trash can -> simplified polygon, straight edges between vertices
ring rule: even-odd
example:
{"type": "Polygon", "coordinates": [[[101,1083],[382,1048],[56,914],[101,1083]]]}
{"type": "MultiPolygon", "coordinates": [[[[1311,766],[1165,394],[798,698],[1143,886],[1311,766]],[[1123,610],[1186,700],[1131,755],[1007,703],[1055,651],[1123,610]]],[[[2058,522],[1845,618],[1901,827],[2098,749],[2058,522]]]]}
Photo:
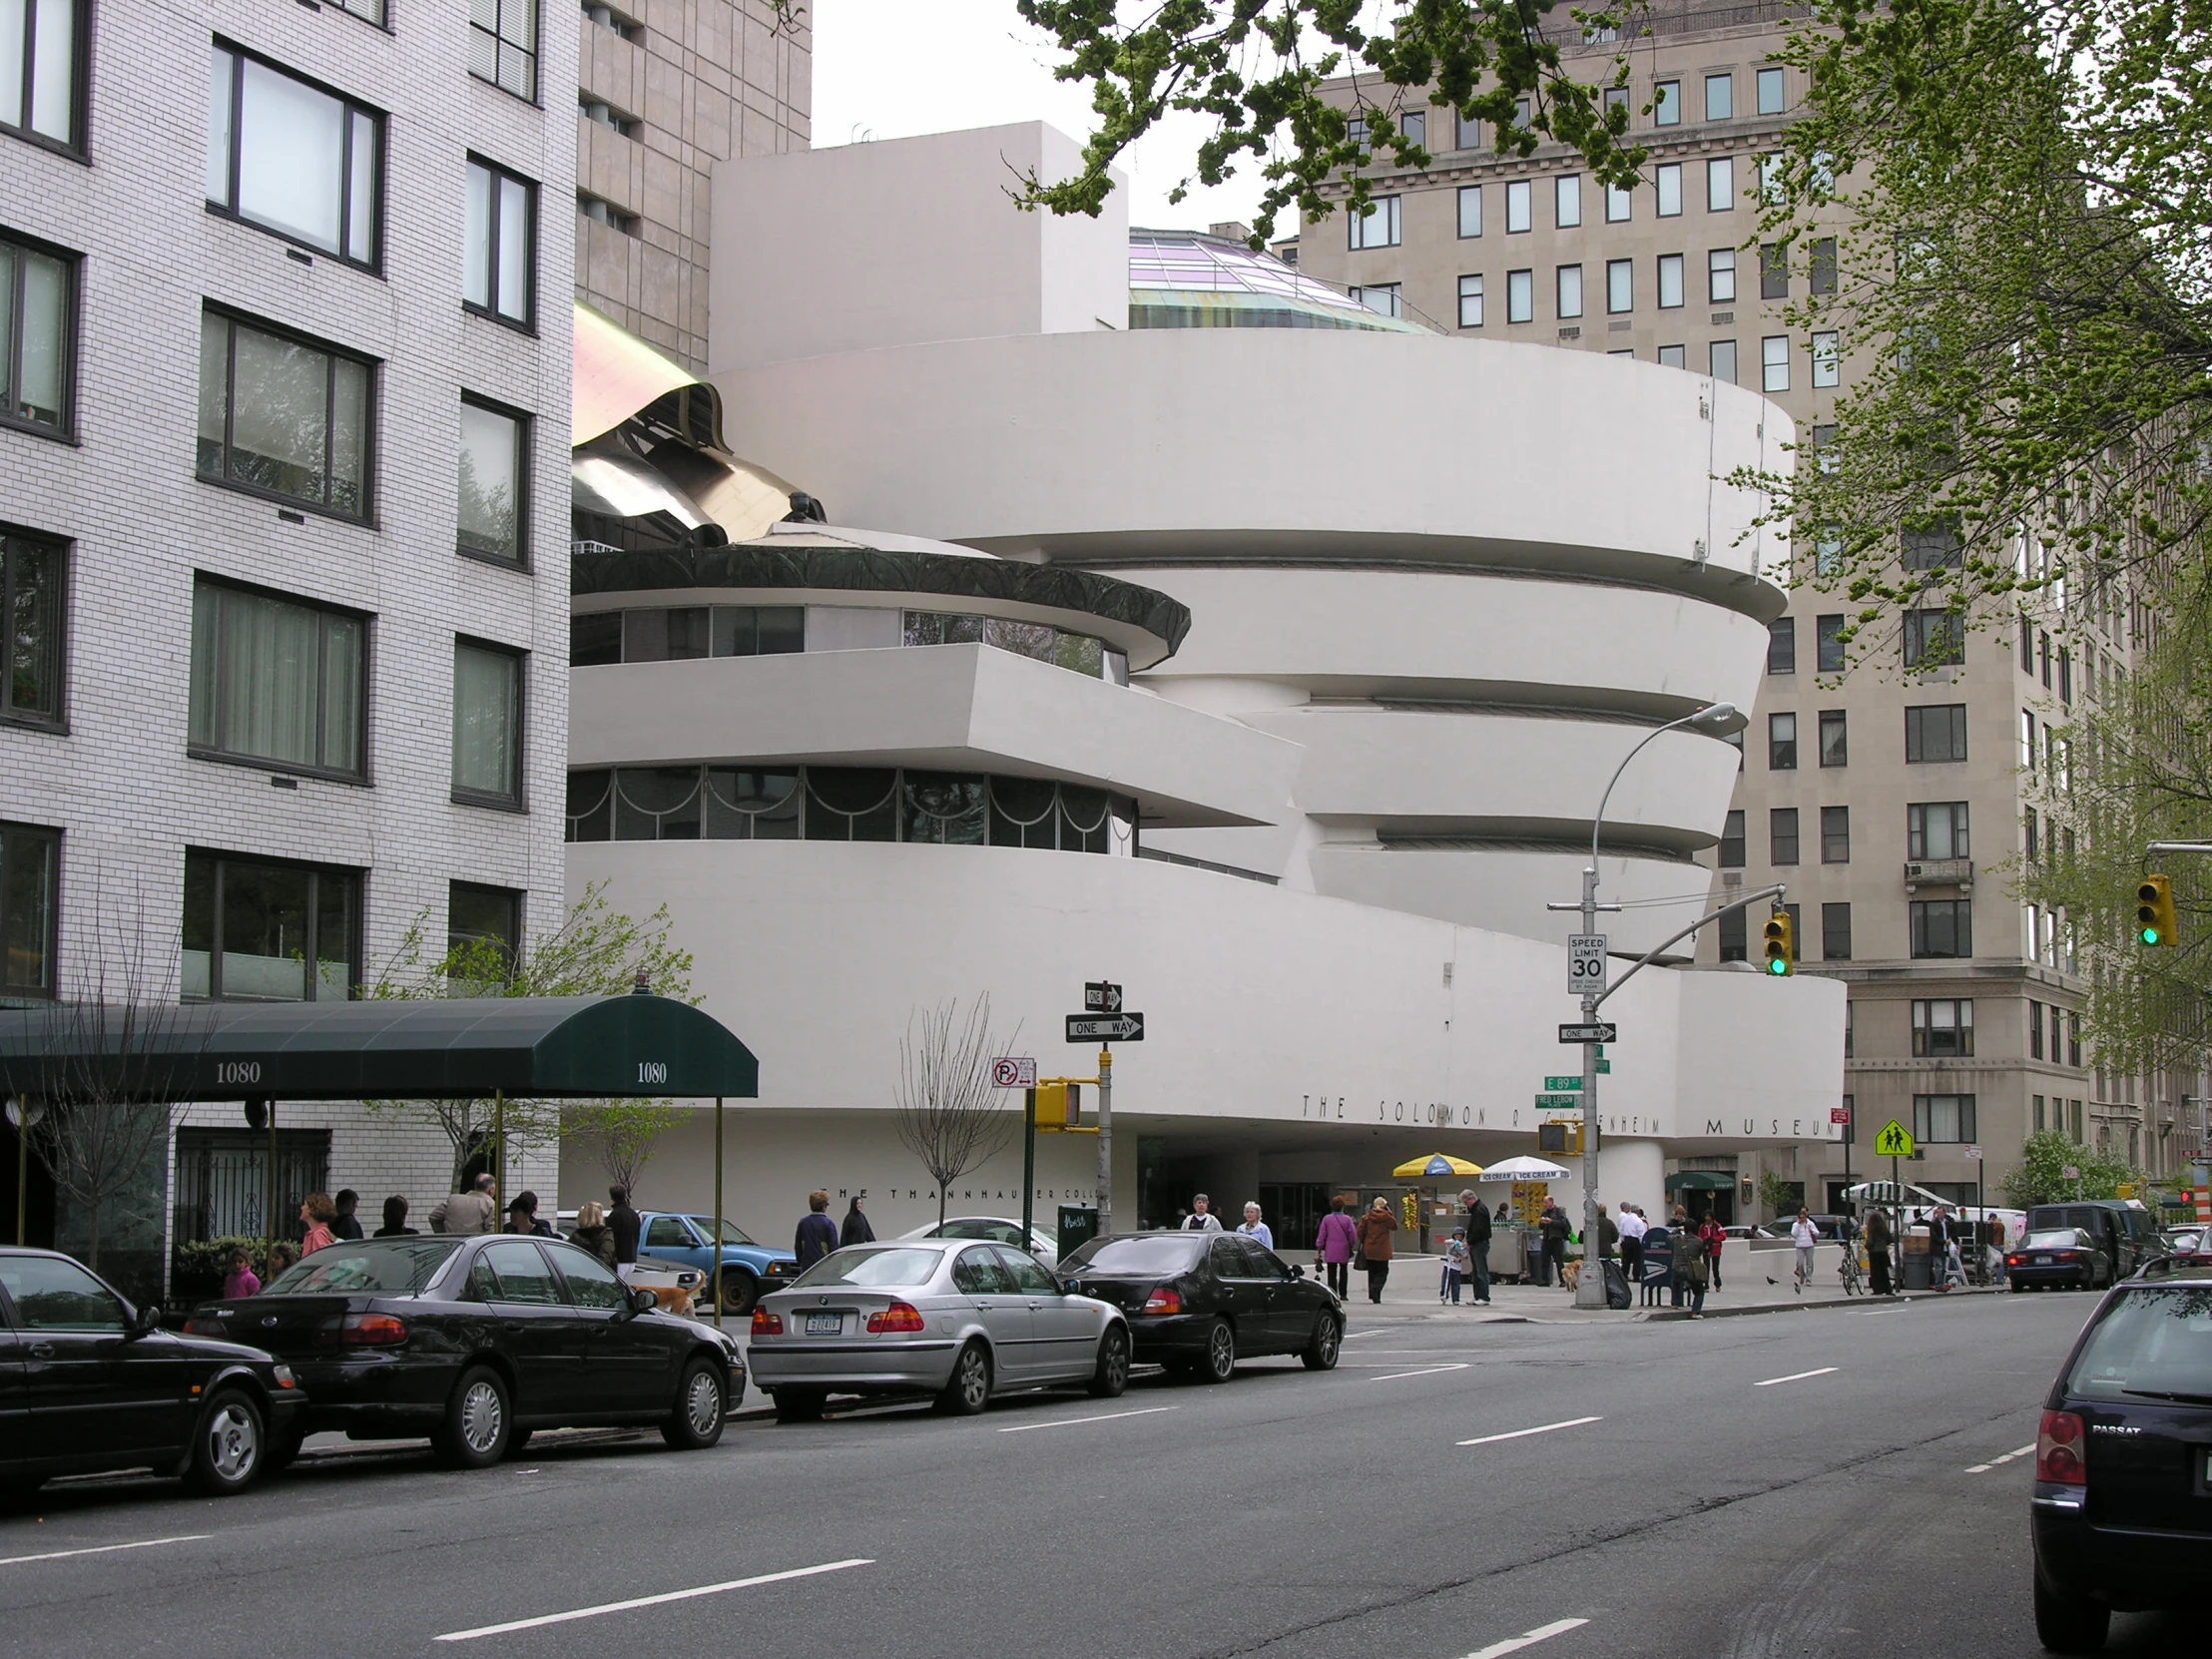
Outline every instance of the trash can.
{"type": "Polygon", "coordinates": [[[1925,1252],[1907,1253],[1903,1259],[1899,1289],[1907,1291],[1925,1291],[1931,1289],[1933,1257],[1925,1252]]]}
{"type": "Polygon", "coordinates": [[[1541,1285],[1546,1284],[1541,1232],[1537,1229],[1529,1229],[1524,1236],[1524,1283],[1541,1285]]]}
{"type": "Polygon", "coordinates": [[[1094,1207],[1062,1205],[1058,1207],[1056,1252],[1058,1260],[1064,1260],[1098,1235],[1099,1211],[1094,1207]]]}

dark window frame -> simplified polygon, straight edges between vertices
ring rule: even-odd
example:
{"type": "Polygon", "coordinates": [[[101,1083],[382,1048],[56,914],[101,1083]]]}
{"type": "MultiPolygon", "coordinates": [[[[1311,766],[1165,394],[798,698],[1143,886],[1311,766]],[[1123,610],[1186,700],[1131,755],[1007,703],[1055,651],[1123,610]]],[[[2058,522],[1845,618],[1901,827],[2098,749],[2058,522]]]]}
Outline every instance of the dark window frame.
{"type": "MultiPolygon", "coordinates": [[[[195,570],[193,583],[194,603],[202,586],[270,599],[323,615],[348,618],[360,624],[360,679],[354,740],[360,765],[351,770],[246,753],[192,741],[190,734],[190,683],[194,676],[188,649],[188,740],[185,753],[192,759],[246,768],[281,776],[301,776],[361,787],[373,787],[369,750],[374,614],[261,585],[195,570]]],[[[318,747],[323,737],[323,714],[328,687],[327,634],[318,635],[315,679],[317,702],[315,725],[318,747]]],[[[219,730],[222,724],[219,713],[214,720],[219,730]]],[[[218,686],[225,677],[217,670],[218,686]]]]}
{"type": "Polygon", "coordinates": [[[500,14],[488,30],[474,20],[473,7],[467,25],[469,32],[469,58],[473,60],[476,35],[488,36],[493,44],[493,73],[487,76],[478,72],[471,61],[467,66],[468,77],[536,107],[541,107],[545,41],[545,21],[540,0],[494,0],[500,14]],[[530,63],[530,90],[526,93],[519,93],[498,78],[498,61],[504,49],[527,55],[530,63]],[[510,45],[499,27],[509,6],[530,11],[532,45],[527,49],[510,45]]]}
{"type": "MultiPolygon", "coordinates": [[[[455,554],[502,570],[528,572],[532,569],[531,546],[532,466],[534,458],[535,417],[529,412],[464,389],[459,395],[459,402],[515,421],[516,552],[512,559],[462,544],[457,495],[456,499],[455,554]]],[[[457,441],[455,455],[457,476],[461,446],[457,441]]]]}
{"type": "Polygon", "coordinates": [[[0,123],[0,133],[80,163],[90,163],[87,135],[89,108],[90,28],[91,0],[71,0],[72,18],[70,113],[71,138],[62,141],[27,125],[33,113],[37,55],[36,3],[26,4],[24,19],[22,110],[27,122],[20,125],[0,123]]]}
{"type": "Polygon", "coordinates": [[[1977,1096],[1974,1092],[1936,1094],[1915,1094],[1913,1111],[1916,1139],[1935,1145],[1971,1145],[1977,1140],[1977,1096]],[[1940,1137],[1934,1133],[1935,1101],[1954,1102],[1956,1135],[1949,1137],[1940,1137]]]}
{"type": "Polygon", "coordinates": [[[0,996],[53,1000],[59,996],[60,967],[59,952],[64,830],[0,819],[0,903],[4,903],[9,886],[4,874],[11,842],[35,841],[50,848],[50,876],[46,892],[48,926],[44,949],[49,983],[43,986],[17,983],[9,978],[4,942],[10,934],[9,918],[0,911],[0,996]]]}
{"type": "Polygon", "coordinates": [[[1800,812],[1796,807],[1770,809],[1770,864],[1778,867],[1795,866],[1801,862],[1802,846],[1800,812]],[[1783,856],[1785,845],[1790,855],[1783,856]]]}
{"type": "Polygon", "coordinates": [[[1816,715],[1818,766],[1825,769],[1849,768],[1848,710],[1822,710],[1816,715]],[[1834,744],[1830,740],[1831,731],[1836,734],[1834,744]]]}
{"type": "Polygon", "coordinates": [[[1961,704],[1908,706],[1905,710],[1906,730],[1906,763],[1929,765],[1958,764],[1967,760],[1967,734],[1966,705],[1961,704]],[[1939,714],[1945,716],[1945,748],[1951,748],[1949,739],[1956,738],[1955,752],[1933,758],[1928,757],[1929,717],[1939,714]]]}
{"type": "Polygon", "coordinates": [[[447,956],[464,944],[487,939],[499,944],[510,966],[522,954],[527,890],[455,878],[448,881],[447,956]],[[454,899],[465,893],[495,895],[510,906],[510,926],[505,934],[477,929],[457,932],[453,920],[454,899]]]}
{"type": "Polygon", "coordinates": [[[1962,620],[1946,610],[1931,609],[1910,609],[1902,617],[1901,635],[1904,664],[1909,669],[1958,666],[1964,663],[1964,628],[1962,620]]]}
{"type": "Polygon", "coordinates": [[[1816,672],[1824,674],[1839,674],[1845,672],[1847,649],[1840,637],[1846,623],[1846,616],[1840,612],[1816,616],[1816,672]]]}
{"type": "Polygon", "coordinates": [[[1725,912],[1718,917],[1718,929],[1716,943],[1719,962],[1748,961],[1748,928],[1743,907],[1739,906],[1725,912]]]}
{"type": "Polygon", "coordinates": [[[1725,817],[1723,830],[1718,844],[1718,868],[1743,868],[1746,862],[1745,812],[1740,809],[1731,809],[1725,817]]]}
{"type": "Polygon", "coordinates": [[[1971,898],[1909,901],[1909,954],[1914,959],[1944,960],[1966,960],[1973,955],[1971,932],[1971,898]],[[1935,913],[1939,908],[1947,912],[1951,949],[1939,952],[1928,947],[1935,913]]]}
{"type": "Polygon", "coordinates": [[[1820,807],[1821,821],[1821,861],[1825,864],[1847,864],[1851,862],[1851,840],[1848,805],[1820,807]],[[1840,855],[1832,855],[1839,845],[1841,849],[1840,855]]]}
{"type": "Polygon", "coordinates": [[[1827,961],[1848,961],[1854,959],[1850,901],[1829,901],[1822,904],[1822,960],[1827,961]]]}
{"type": "MultiPolygon", "coordinates": [[[[530,337],[537,337],[537,325],[541,228],[540,189],[536,181],[479,153],[469,151],[464,162],[464,237],[465,233],[467,169],[482,168],[490,177],[491,191],[487,223],[486,273],[491,299],[483,305],[470,300],[463,289],[462,308],[466,313],[486,319],[530,337]],[[499,184],[503,178],[523,186],[527,224],[526,247],[525,314],[518,319],[498,309],[500,237],[499,184]]],[[[467,254],[464,247],[463,266],[465,275],[467,254]]]]}
{"type": "Polygon", "coordinates": [[[203,316],[216,316],[226,323],[223,456],[224,472],[212,473],[200,468],[196,452],[194,475],[198,481],[341,522],[376,529],[376,475],[379,458],[378,431],[381,402],[382,361],[286,327],[211,302],[203,304],[203,316]],[[237,331],[242,326],[321,352],[329,359],[325,392],[324,471],[325,499],[321,503],[230,475],[230,460],[235,450],[237,331]],[[367,393],[363,415],[362,507],[358,515],[327,504],[331,477],[329,466],[335,415],[335,364],[341,359],[352,361],[367,370],[367,393]]]}
{"type": "Polygon", "coordinates": [[[453,804],[523,816],[529,814],[527,736],[529,729],[529,669],[532,653],[527,649],[476,636],[457,634],[453,635],[452,674],[453,721],[456,728],[459,720],[459,657],[464,649],[503,656],[513,663],[514,687],[512,718],[511,793],[486,792],[462,786],[451,778],[460,761],[456,730],[449,765],[449,799],[453,804]]]}
{"type": "MultiPolygon", "coordinates": [[[[222,993],[222,965],[226,953],[224,937],[224,888],[232,865],[252,865],[303,870],[312,878],[306,907],[307,931],[300,952],[308,965],[320,962],[320,881],[327,876],[351,879],[352,901],[349,922],[350,937],[346,942],[349,971],[347,995],[340,1000],[355,1000],[364,980],[366,871],[357,867],[266,855],[233,852],[189,843],[184,851],[188,866],[194,858],[213,860],[216,866],[210,951],[209,994],[196,997],[180,990],[180,1001],[196,1003],[229,1001],[222,993]]],[[[311,971],[306,978],[310,987],[318,981],[311,971]]],[[[300,999],[321,1002],[320,996],[300,999]]]]}
{"type": "MultiPolygon", "coordinates": [[[[60,364],[62,405],[58,421],[50,423],[16,413],[17,387],[13,382],[0,386],[0,426],[72,445],[77,444],[78,349],[81,337],[82,276],[84,255],[40,238],[0,229],[0,244],[58,262],[65,273],[57,356],[60,364]]],[[[6,343],[5,357],[19,378],[25,313],[26,265],[19,259],[14,262],[14,290],[7,300],[13,337],[6,343]]]]}
{"type": "Polygon", "coordinates": [[[211,51],[225,53],[231,57],[230,113],[231,131],[225,184],[229,202],[205,199],[205,212],[301,250],[309,256],[330,260],[381,279],[387,233],[385,209],[389,160],[388,113],[328,83],[219,35],[211,43],[211,51]],[[244,65],[249,59],[274,74],[294,81],[338,102],[343,110],[338,209],[340,251],[334,251],[247,216],[239,206],[244,145],[242,128],[244,65]],[[356,113],[368,117],[374,133],[371,189],[376,200],[370,206],[368,232],[373,254],[365,261],[342,249],[350,230],[353,181],[354,123],[356,113]]]}
{"type": "Polygon", "coordinates": [[[1799,744],[1798,716],[1793,710],[1770,713],[1768,720],[1768,771],[1773,772],[1798,770],[1799,744]],[[1781,735],[1786,722],[1788,737],[1781,735]]]}
{"type": "Polygon", "coordinates": [[[1975,1052],[1974,1036],[1973,998],[1916,998],[1911,1001],[1912,1054],[1917,1058],[1972,1058],[1975,1052]],[[1939,1005],[1951,1009],[1951,1025],[1944,1029],[1936,1025],[1933,1009],[1939,1005]],[[1941,1047],[1936,1040],[1938,1031],[1948,1029],[1950,1047],[1941,1047]]]}
{"type": "Polygon", "coordinates": [[[68,539],[20,526],[0,523],[0,724],[60,734],[68,733],[70,671],[72,544],[68,539]],[[17,708],[14,703],[13,628],[18,574],[17,543],[30,543],[55,561],[54,709],[51,713],[17,708]]]}
{"type": "Polygon", "coordinates": [[[1790,675],[1796,673],[1796,646],[1795,617],[1786,615],[1775,619],[1769,625],[1769,639],[1765,671],[1768,676],[1790,675]]]}

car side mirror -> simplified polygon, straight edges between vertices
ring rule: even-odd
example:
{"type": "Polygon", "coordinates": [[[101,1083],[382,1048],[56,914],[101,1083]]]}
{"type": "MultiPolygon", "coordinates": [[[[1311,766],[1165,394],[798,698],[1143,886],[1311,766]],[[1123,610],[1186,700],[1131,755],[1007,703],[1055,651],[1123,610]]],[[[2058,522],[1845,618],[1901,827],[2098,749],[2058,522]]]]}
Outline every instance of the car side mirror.
{"type": "Polygon", "coordinates": [[[1291,1276],[1295,1279],[1303,1279],[1305,1276],[1305,1271],[1302,1265],[1292,1264],[1290,1267],[1291,1276]]]}
{"type": "Polygon", "coordinates": [[[656,1295],[651,1289],[634,1289],[629,1290],[629,1312],[632,1316],[656,1311],[660,1303],[656,1295]]]}
{"type": "Polygon", "coordinates": [[[130,1340],[141,1339],[151,1334],[159,1328],[162,1312],[158,1305],[140,1305],[135,1311],[127,1328],[127,1335],[130,1340]]]}

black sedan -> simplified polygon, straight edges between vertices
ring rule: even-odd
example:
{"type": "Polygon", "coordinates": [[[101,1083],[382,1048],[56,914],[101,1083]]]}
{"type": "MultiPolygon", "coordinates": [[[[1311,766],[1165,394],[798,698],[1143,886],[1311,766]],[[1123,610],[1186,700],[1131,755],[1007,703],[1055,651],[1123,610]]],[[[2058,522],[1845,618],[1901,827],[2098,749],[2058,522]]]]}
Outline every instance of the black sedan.
{"type": "Polygon", "coordinates": [[[205,1304],[187,1326],[192,1334],[224,1334],[268,1348],[292,1366],[308,1398],[298,1431],[338,1430],[359,1439],[428,1435],[445,1460],[466,1468],[492,1465],[541,1426],[655,1425],[673,1447],[702,1448],[716,1443],[745,1383],[744,1364],[735,1343],[713,1327],[657,1313],[652,1292],[627,1288],[594,1256],[564,1241],[493,1234],[466,1238],[438,1236],[339,1243],[311,1253],[254,1298],[205,1304]]]}
{"type": "Polygon", "coordinates": [[[40,1250],[0,1249],[0,1486],[26,1490],[58,1475],[143,1467],[184,1477],[207,1494],[228,1495],[250,1487],[270,1461],[270,1447],[295,1431],[301,1392],[290,1370],[255,1348],[178,1336],[158,1329],[159,1308],[134,1308],[96,1275],[65,1255],[40,1250]]]}
{"type": "Polygon", "coordinates": [[[2108,1259],[2086,1232],[2073,1228],[2039,1230],[2029,1234],[2005,1256],[2006,1276],[2010,1290],[2016,1293],[2031,1288],[2073,1288],[2092,1290],[2110,1285],[2111,1275],[2108,1259]]]}
{"type": "Polygon", "coordinates": [[[1336,1367],[1345,1327],[1343,1308],[1334,1294],[1245,1234],[1183,1231],[1120,1235],[1087,1243],[1058,1266],[1073,1292],[1119,1307],[1129,1322],[1136,1361],[1161,1363],[1174,1375],[1217,1383],[1229,1380],[1240,1357],[1298,1354],[1309,1370],[1326,1371],[1336,1367]]]}
{"type": "Polygon", "coordinates": [[[2031,1518],[2034,1558],[2033,1598],[2038,1637],[2046,1648],[2061,1653],[2093,1653],[2103,1646],[2111,1612],[2199,1606],[2205,1568],[2212,1560],[2212,1266],[2161,1261],[2111,1291],[2084,1330],[2045,1401],[2036,1446],[2031,1518]]]}

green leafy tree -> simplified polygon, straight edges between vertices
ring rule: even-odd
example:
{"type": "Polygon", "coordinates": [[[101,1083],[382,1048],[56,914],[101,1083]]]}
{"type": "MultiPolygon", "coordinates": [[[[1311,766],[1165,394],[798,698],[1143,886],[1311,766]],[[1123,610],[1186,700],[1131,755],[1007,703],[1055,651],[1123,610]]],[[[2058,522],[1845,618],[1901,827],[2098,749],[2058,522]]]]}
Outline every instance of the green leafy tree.
{"type": "Polygon", "coordinates": [[[2133,1196],[2140,1197],[2147,1179],[2123,1161],[2108,1156],[2093,1147],[2078,1145],[2061,1133],[2047,1130],[2032,1134],[2024,1141],[2020,1164],[2006,1173],[1998,1185],[2008,1206],[2020,1209],[2077,1198],[2110,1200],[2117,1197],[2120,1185],[2133,1185],[2133,1196]],[[2064,1172],[2071,1167],[2079,1172],[2078,1180],[2067,1179],[2064,1172]]]}
{"type": "Polygon", "coordinates": [[[1799,1186],[1786,1180],[1775,1170],[1762,1170],[1758,1183],[1759,1200],[1777,1219],[1787,1214],[1793,1215],[1801,1203],[1799,1186]]]}

